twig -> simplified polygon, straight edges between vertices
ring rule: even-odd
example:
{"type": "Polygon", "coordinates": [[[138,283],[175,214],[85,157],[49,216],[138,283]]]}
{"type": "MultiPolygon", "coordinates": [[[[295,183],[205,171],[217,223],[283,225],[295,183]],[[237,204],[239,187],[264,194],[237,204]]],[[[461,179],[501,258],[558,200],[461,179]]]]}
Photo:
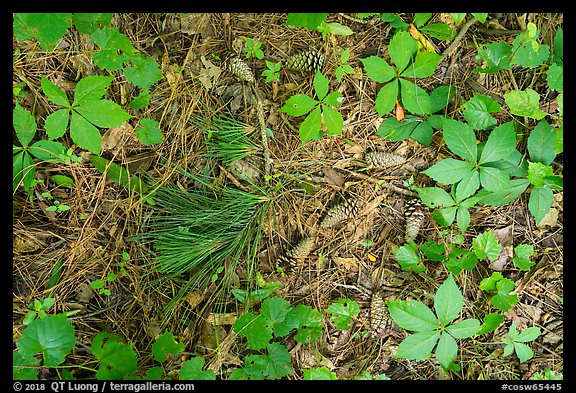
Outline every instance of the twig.
{"type": "Polygon", "coordinates": [[[265,181],[268,182],[270,177],[271,169],[271,162],[272,162],[268,145],[266,130],[266,119],[265,121],[263,102],[262,93],[258,87],[254,84],[254,91],[257,101],[256,105],[258,121],[259,121],[262,142],[264,161],[264,175],[265,181]]]}
{"type": "Polygon", "coordinates": [[[508,35],[515,35],[520,34],[524,32],[525,31],[520,29],[516,30],[507,30],[490,28],[480,27],[479,26],[478,31],[482,33],[491,35],[495,36],[508,35]]]}
{"type": "Polygon", "coordinates": [[[467,21],[463,27],[461,29],[458,34],[454,39],[450,46],[441,54],[444,56],[450,56],[455,50],[460,43],[467,31],[473,24],[477,22],[477,18],[473,17],[468,21],[467,21]]]}

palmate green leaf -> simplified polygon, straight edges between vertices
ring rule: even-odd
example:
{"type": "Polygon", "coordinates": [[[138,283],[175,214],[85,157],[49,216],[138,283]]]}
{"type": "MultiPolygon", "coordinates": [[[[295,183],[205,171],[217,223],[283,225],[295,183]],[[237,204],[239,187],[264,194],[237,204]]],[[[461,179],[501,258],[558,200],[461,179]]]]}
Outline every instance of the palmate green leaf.
{"type": "Polygon", "coordinates": [[[19,351],[23,358],[30,358],[40,352],[44,361],[43,365],[48,368],[57,366],[64,362],[67,355],[70,354],[76,343],[76,338],[74,334],[74,327],[68,320],[65,314],[59,314],[51,316],[47,316],[41,319],[36,319],[29,324],[23,332],[18,342],[19,351]]]}
{"type": "Polygon", "coordinates": [[[403,71],[400,75],[404,77],[411,78],[425,78],[431,76],[437,68],[438,64],[443,57],[439,54],[427,52],[422,52],[417,55],[414,62],[403,71]]]}
{"type": "Polygon", "coordinates": [[[61,137],[65,134],[67,130],[70,117],[70,109],[64,108],[56,111],[51,114],[46,118],[44,126],[49,139],[53,140],[61,137]]]}
{"type": "Polygon", "coordinates": [[[445,119],[443,122],[443,135],[446,144],[451,151],[465,160],[472,162],[476,162],[477,158],[477,146],[475,133],[469,125],[452,119],[445,119]]]}
{"type": "Polygon", "coordinates": [[[145,145],[151,145],[161,143],[163,140],[163,135],[161,130],[157,121],[150,119],[146,118],[139,121],[139,126],[134,130],[135,134],[140,141],[145,145]]]}
{"type": "Polygon", "coordinates": [[[467,198],[475,193],[480,186],[480,179],[479,172],[474,168],[465,172],[462,178],[456,186],[455,195],[455,201],[461,201],[467,198]]]}
{"type": "Polygon", "coordinates": [[[17,351],[13,351],[13,380],[36,380],[38,379],[37,375],[38,371],[39,360],[37,358],[31,357],[24,358],[19,350],[17,351]]]}
{"type": "Polygon", "coordinates": [[[66,151],[66,147],[58,142],[46,140],[39,140],[32,145],[29,149],[30,154],[43,161],[48,162],[58,162],[62,161],[61,155],[66,151]]]}
{"type": "Polygon", "coordinates": [[[277,297],[272,297],[264,300],[260,310],[260,314],[269,320],[273,329],[275,324],[284,321],[291,307],[289,302],[284,299],[277,297]]]}
{"type": "Polygon", "coordinates": [[[155,361],[163,362],[169,359],[169,355],[175,356],[182,352],[185,348],[184,344],[177,341],[177,337],[170,332],[166,331],[156,339],[156,341],[152,344],[151,349],[155,361]]]}
{"type": "Polygon", "coordinates": [[[409,334],[399,345],[395,357],[413,360],[425,360],[430,358],[432,351],[438,340],[440,335],[440,331],[425,331],[419,333],[409,334]]]}
{"type": "Polygon", "coordinates": [[[459,210],[455,205],[450,207],[433,211],[432,216],[436,222],[442,226],[446,227],[451,225],[456,217],[456,215],[459,210]]]}
{"type": "Polygon", "coordinates": [[[335,373],[329,370],[326,366],[321,366],[323,367],[318,367],[310,369],[306,369],[302,370],[303,376],[303,380],[338,380],[338,379],[335,373]]]}
{"type": "Polygon", "coordinates": [[[389,22],[390,26],[396,29],[407,29],[409,26],[409,24],[403,21],[403,20],[399,15],[392,13],[381,13],[381,20],[385,22],[389,22]]]}
{"type": "Polygon", "coordinates": [[[470,214],[467,207],[461,206],[457,208],[456,217],[456,221],[458,228],[462,231],[460,232],[465,233],[470,223],[471,219],[470,214]]]}
{"type": "Polygon", "coordinates": [[[67,95],[57,86],[41,74],[41,86],[44,93],[49,100],[58,105],[69,107],[70,105],[67,95]]]}
{"type": "Polygon", "coordinates": [[[322,125],[322,112],[320,106],[315,107],[300,125],[299,129],[299,133],[302,145],[311,140],[316,140],[321,139],[322,135],[321,127],[322,125]]]}
{"type": "Polygon", "coordinates": [[[531,131],[527,141],[527,146],[531,161],[539,162],[545,165],[550,165],[556,156],[556,153],[554,149],[554,145],[556,137],[556,130],[545,121],[547,120],[541,120],[533,130],[531,131]]]}
{"type": "Polygon", "coordinates": [[[113,14],[111,13],[74,13],[72,17],[74,24],[82,33],[87,34],[91,34],[98,28],[102,26],[106,27],[110,24],[113,14]]]}
{"type": "Polygon", "coordinates": [[[388,52],[392,61],[396,65],[399,75],[403,72],[413,59],[418,51],[418,41],[413,38],[407,31],[397,31],[390,41],[388,48],[388,52]]]}
{"type": "Polygon", "coordinates": [[[510,60],[512,53],[512,47],[503,41],[499,41],[478,47],[478,51],[477,60],[482,59],[486,61],[488,68],[483,68],[479,67],[474,69],[473,72],[491,73],[495,73],[503,69],[510,69],[510,60]]]}
{"type": "Polygon", "coordinates": [[[384,115],[390,113],[395,106],[398,95],[399,88],[399,84],[398,80],[394,80],[381,87],[374,102],[374,106],[379,115],[383,116],[384,115]]]}
{"type": "Polygon", "coordinates": [[[463,115],[468,124],[473,128],[477,130],[488,130],[494,126],[498,122],[489,114],[493,112],[499,112],[501,109],[500,105],[489,97],[479,93],[475,93],[473,97],[461,105],[463,111],[463,115]]]}
{"type": "Polygon", "coordinates": [[[216,379],[214,371],[209,369],[204,371],[203,368],[206,360],[202,357],[195,357],[185,361],[182,365],[179,371],[179,380],[214,380],[216,379]]]}
{"type": "Polygon", "coordinates": [[[454,320],[461,312],[463,304],[463,297],[459,289],[454,280],[453,276],[450,274],[438,289],[434,298],[434,307],[438,318],[441,324],[445,326],[454,320]]]}
{"type": "Polygon", "coordinates": [[[412,82],[402,78],[399,79],[400,85],[400,90],[401,100],[405,110],[416,114],[425,115],[432,115],[431,108],[430,98],[424,89],[412,82]]]}
{"type": "Polygon", "coordinates": [[[425,146],[429,146],[431,144],[432,138],[434,132],[431,125],[428,121],[422,121],[424,122],[419,122],[411,134],[410,137],[414,140],[425,146]]]}
{"type": "Polygon", "coordinates": [[[413,23],[418,29],[432,17],[432,13],[415,13],[414,16],[413,23]]]}
{"type": "Polygon", "coordinates": [[[100,155],[102,141],[102,137],[99,130],[92,124],[82,116],[75,111],[72,111],[72,115],[70,125],[70,136],[74,142],[80,147],[86,149],[92,153],[98,155],[100,155]]]}
{"type": "Polygon", "coordinates": [[[524,178],[519,179],[514,179],[510,180],[510,188],[506,190],[497,193],[489,191],[485,189],[481,189],[476,195],[481,198],[480,199],[479,203],[494,206],[501,206],[505,205],[518,198],[527,188],[530,184],[528,180],[524,178]]]}
{"type": "Polygon", "coordinates": [[[259,350],[267,347],[272,338],[272,325],[266,316],[259,315],[255,315],[252,311],[239,317],[236,321],[233,327],[234,331],[241,337],[246,337],[248,341],[248,347],[255,350],[259,350]]]}
{"type": "Polygon", "coordinates": [[[282,321],[277,321],[274,325],[274,335],[277,337],[283,337],[289,334],[293,330],[298,328],[303,325],[313,325],[316,317],[315,310],[308,306],[303,305],[299,305],[294,308],[290,309],[282,321]]]}
{"type": "Polygon", "coordinates": [[[548,45],[538,44],[534,38],[529,38],[527,30],[526,32],[519,34],[514,41],[512,48],[512,52],[513,54],[510,61],[510,64],[516,64],[525,67],[534,68],[543,64],[550,56],[550,49],[548,45]]]}
{"type": "Polygon", "coordinates": [[[404,120],[405,121],[400,122],[393,116],[388,117],[383,120],[378,129],[375,135],[386,138],[392,141],[399,141],[408,138],[419,123],[419,118],[415,116],[407,115],[404,120]]]}
{"type": "Polygon", "coordinates": [[[329,94],[322,100],[323,104],[332,106],[336,107],[340,105],[342,98],[342,92],[341,94],[338,90],[334,91],[329,94]]]}
{"type": "Polygon", "coordinates": [[[497,287],[496,286],[496,285],[498,281],[503,279],[502,273],[498,272],[493,272],[492,275],[481,280],[479,287],[481,290],[490,291],[495,291],[497,287]]]}
{"type": "Polygon", "coordinates": [[[17,102],[13,110],[13,126],[16,133],[18,139],[22,147],[28,146],[34,137],[35,133],[36,133],[37,125],[33,115],[28,111],[23,109],[17,102]]]}
{"type": "Polygon", "coordinates": [[[138,369],[138,358],[130,346],[122,342],[122,337],[105,332],[96,335],[92,342],[91,349],[92,353],[100,363],[98,370],[95,377],[100,380],[118,380],[127,376],[138,369]]]}
{"type": "Polygon", "coordinates": [[[507,173],[499,169],[491,167],[483,166],[479,166],[480,181],[481,185],[487,190],[496,193],[500,193],[510,189],[510,179],[507,173]]]}
{"type": "Polygon", "coordinates": [[[539,105],[540,95],[535,91],[529,88],[525,90],[514,90],[504,94],[505,102],[509,107],[512,114],[520,116],[526,116],[538,120],[540,120],[548,114],[540,110],[539,105]]]}
{"type": "Polygon", "coordinates": [[[479,260],[483,260],[486,256],[490,262],[495,261],[498,257],[502,248],[496,238],[493,230],[489,230],[480,234],[473,240],[472,244],[475,253],[479,260]]]}
{"type": "Polygon", "coordinates": [[[435,352],[436,357],[441,366],[445,369],[449,368],[452,361],[457,357],[458,351],[458,346],[456,342],[452,336],[446,332],[442,332],[439,339],[435,352]]]}
{"type": "Polygon", "coordinates": [[[384,83],[389,81],[396,77],[396,71],[383,59],[377,56],[371,56],[366,58],[360,59],[364,66],[365,71],[367,77],[373,80],[378,83],[384,83]]]}
{"type": "Polygon", "coordinates": [[[449,184],[453,184],[459,181],[469,173],[474,173],[474,165],[469,162],[450,158],[444,158],[422,172],[424,174],[430,177],[439,183],[448,185],[449,184]]]}
{"type": "Polygon", "coordinates": [[[543,187],[545,184],[545,179],[553,175],[553,168],[549,165],[545,165],[540,162],[530,162],[529,160],[528,165],[527,176],[527,180],[536,187],[543,187]]]}
{"type": "Polygon", "coordinates": [[[490,313],[484,317],[483,323],[480,327],[476,334],[479,335],[488,333],[495,330],[502,322],[504,318],[502,314],[498,313],[490,313]]]}
{"type": "Polygon", "coordinates": [[[74,108],[73,112],[77,112],[90,122],[99,127],[106,128],[111,128],[118,127],[127,120],[134,117],[126,112],[115,102],[103,99],[98,101],[92,102],[86,105],[79,106],[74,108]]]}
{"type": "Polygon", "coordinates": [[[108,160],[102,157],[91,155],[90,160],[92,163],[102,174],[106,174],[107,178],[117,183],[122,185],[132,192],[143,194],[148,192],[148,187],[142,180],[135,175],[131,176],[128,170],[122,166],[108,160]]]}
{"type": "Polygon", "coordinates": [[[449,103],[453,98],[454,94],[454,88],[449,85],[442,85],[435,89],[430,93],[431,110],[432,114],[438,112],[446,108],[449,103]]]}
{"type": "Polygon", "coordinates": [[[450,13],[451,16],[453,20],[457,25],[461,23],[465,18],[466,17],[466,13],[450,13]]]}
{"type": "Polygon", "coordinates": [[[310,112],[313,108],[319,104],[320,102],[306,95],[302,94],[298,94],[290,97],[279,111],[287,114],[293,116],[300,116],[310,112]]]}
{"type": "Polygon", "coordinates": [[[290,354],[284,345],[274,342],[267,346],[267,355],[249,355],[245,360],[245,366],[252,379],[265,379],[275,380],[280,379],[292,373],[293,372],[290,359],[290,354]]]}
{"type": "Polygon", "coordinates": [[[411,271],[415,273],[421,273],[425,268],[425,267],[419,256],[417,251],[417,247],[415,243],[409,243],[397,248],[393,251],[400,266],[403,271],[411,271]]]}
{"type": "Polygon", "coordinates": [[[472,13],[473,16],[481,23],[485,23],[487,19],[488,15],[488,13],[472,13]]]}
{"type": "Polygon", "coordinates": [[[349,329],[353,318],[359,313],[360,307],[357,302],[351,300],[346,298],[344,299],[340,298],[337,303],[332,303],[326,310],[327,313],[332,314],[331,320],[336,323],[338,329],[343,330],[349,329]]]}
{"type": "Polygon", "coordinates": [[[503,278],[499,280],[495,284],[497,292],[491,299],[492,305],[502,311],[505,312],[511,309],[519,300],[517,294],[510,294],[515,288],[514,282],[507,278],[503,278]]]}
{"type": "Polygon", "coordinates": [[[547,187],[534,187],[530,193],[529,202],[528,207],[530,212],[534,217],[537,224],[539,224],[547,213],[548,213],[553,203],[553,193],[551,189],[547,187]]]}
{"type": "Polygon", "coordinates": [[[94,63],[99,67],[111,71],[117,71],[123,68],[125,62],[126,64],[137,51],[129,40],[124,34],[120,33],[117,27],[110,28],[105,27],[97,30],[92,35],[92,42],[96,45],[100,46],[100,50],[92,56],[94,63]]]}
{"type": "Polygon", "coordinates": [[[96,75],[86,77],[80,80],[77,85],[74,94],[73,106],[90,104],[101,99],[105,95],[106,91],[113,79],[113,76],[100,76],[96,75]]]}
{"type": "Polygon", "coordinates": [[[53,50],[57,42],[67,33],[68,29],[71,25],[72,17],[72,13],[18,13],[14,15],[14,33],[19,40],[24,40],[32,37],[36,39],[44,50],[53,50]]]}
{"type": "MultiPolygon", "coordinates": [[[[475,267],[477,263],[477,259],[474,253],[468,250],[462,249],[457,247],[453,247],[445,262],[445,265],[450,273],[456,275],[465,270],[470,271],[475,267]]],[[[465,232],[466,228],[469,225],[465,222],[463,223],[464,229],[458,224],[462,232],[465,232]]],[[[467,209],[460,207],[458,211],[462,210],[467,212],[467,209]]]]}
{"type": "Polygon", "coordinates": [[[433,331],[439,328],[440,326],[433,312],[423,303],[418,301],[412,300],[402,301],[404,300],[392,300],[387,302],[390,315],[395,322],[401,327],[408,330],[419,332],[424,332],[433,331]]]}
{"type": "Polygon", "coordinates": [[[510,121],[495,128],[490,134],[484,146],[480,155],[479,164],[483,164],[507,159],[516,151],[516,139],[513,122],[510,121]]]}
{"type": "Polygon", "coordinates": [[[536,340],[540,335],[541,331],[539,327],[531,327],[524,330],[515,336],[514,339],[515,342],[528,342],[536,340]]]}
{"type": "Polygon", "coordinates": [[[514,253],[513,262],[516,267],[523,271],[528,271],[536,263],[530,260],[531,257],[535,255],[534,248],[531,244],[520,244],[514,248],[514,253]]]}
{"type": "Polygon", "coordinates": [[[143,55],[139,53],[131,56],[130,60],[133,64],[133,66],[124,68],[124,74],[127,81],[134,84],[134,85],[144,89],[159,81],[162,77],[162,73],[156,61],[151,57],[143,55]]]}

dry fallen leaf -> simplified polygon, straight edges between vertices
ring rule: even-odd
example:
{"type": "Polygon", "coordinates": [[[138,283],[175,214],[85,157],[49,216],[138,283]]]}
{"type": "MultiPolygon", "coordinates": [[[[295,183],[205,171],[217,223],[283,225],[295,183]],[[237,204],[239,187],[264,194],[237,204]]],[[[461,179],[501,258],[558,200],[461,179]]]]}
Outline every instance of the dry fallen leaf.
{"type": "Polygon", "coordinates": [[[332,257],[333,261],[338,265],[343,267],[346,270],[352,270],[358,267],[358,260],[354,257],[332,257]]]}
{"type": "Polygon", "coordinates": [[[133,132],[133,128],[127,121],[121,125],[117,127],[109,129],[110,130],[106,131],[102,138],[102,151],[105,152],[109,151],[114,153],[124,146],[129,137],[133,132]]]}
{"type": "Polygon", "coordinates": [[[551,207],[548,212],[537,225],[537,227],[541,228],[546,226],[553,227],[557,225],[558,223],[558,218],[559,212],[556,208],[552,207],[551,207]]]}
{"type": "Polygon", "coordinates": [[[495,238],[502,247],[501,251],[497,259],[490,263],[489,267],[497,271],[502,271],[507,263],[509,259],[513,258],[513,226],[509,224],[509,226],[502,228],[494,230],[495,238]]]}

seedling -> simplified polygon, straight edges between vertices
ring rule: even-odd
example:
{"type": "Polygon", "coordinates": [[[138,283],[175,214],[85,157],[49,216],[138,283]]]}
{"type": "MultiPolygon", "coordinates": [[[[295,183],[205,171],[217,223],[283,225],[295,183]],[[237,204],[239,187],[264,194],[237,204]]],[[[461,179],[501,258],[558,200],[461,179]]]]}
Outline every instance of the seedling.
{"type": "Polygon", "coordinates": [[[243,49],[246,54],[246,59],[251,58],[249,57],[254,56],[260,60],[264,58],[264,54],[262,50],[260,49],[262,45],[262,41],[255,41],[250,38],[246,38],[245,45],[243,49]]]}
{"type": "Polygon", "coordinates": [[[541,332],[539,327],[530,327],[521,332],[517,332],[515,323],[512,323],[509,329],[509,338],[503,338],[502,340],[506,345],[504,349],[504,357],[508,356],[515,352],[522,364],[534,356],[533,350],[529,346],[524,343],[533,341],[540,336],[541,332]]]}
{"type": "Polygon", "coordinates": [[[37,318],[41,319],[46,317],[46,312],[53,306],[55,302],[55,298],[46,298],[41,301],[36,298],[33,303],[28,306],[34,309],[33,311],[29,311],[24,318],[22,323],[25,325],[29,325],[33,320],[37,318]]]}
{"type": "Polygon", "coordinates": [[[491,300],[492,305],[503,312],[510,310],[519,300],[518,296],[515,294],[511,294],[515,289],[515,285],[513,281],[507,278],[504,278],[500,272],[494,272],[491,276],[483,279],[480,284],[480,289],[486,291],[493,293],[491,300]]]}
{"type": "Polygon", "coordinates": [[[281,69],[282,65],[282,63],[280,62],[274,63],[267,60],[265,61],[267,68],[268,69],[263,70],[261,74],[261,75],[265,77],[265,81],[266,83],[273,82],[278,82],[280,81],[280,77],[279,73],[281,69]]]}
{"type": "Polygon", "coordinates": [[[350,49],[345,49],[340,56],[340,61],[338,66],[335,71],[335,75],[338,81],[340,82],[345,74],[354,74],[354,69],[348,64],[344,64],[348,62],[350,55],[350,49]]]}

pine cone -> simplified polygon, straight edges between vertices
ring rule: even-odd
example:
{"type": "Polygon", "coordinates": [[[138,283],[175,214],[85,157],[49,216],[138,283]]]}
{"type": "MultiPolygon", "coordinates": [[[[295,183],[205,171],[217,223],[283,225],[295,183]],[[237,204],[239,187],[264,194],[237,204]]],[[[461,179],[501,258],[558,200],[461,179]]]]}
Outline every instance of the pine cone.
{"type": "Polygon", "coordinates": [[[280,256],[278,259],[285,262],[293,267],[303,262],[306,257],[314,250],[315,246],[315,239],[312,237],[305,237],[295,246],[286,252],[285,255],[280,256]]]}
{"type": "Polygon", "coordinates": [[[246,82],[251,83],[255,83],[255,78],[253,73],[247,64],[242,60],[238,57],[232,57],[226,62],[225,67],[227,71],[234,75],[239,79],[246,82]]]}
{"type": "Polygon", "coordinates": [[[425,217],[424,214],[424,206],[420,199],[415,198],[411,198],[406,201],[404,212],[405,224],[405,234],[404,239],[406,243],[414,242],[419,233],[420,228],[425,217]]]}
{"type": "Polygon", "coordinates": [[[334,226],[344,221],[355,217],[359,214],[360,208],[360,203],[356,198],[347,200],[340,204],[330,209],[322,220],[320,224],[320,228],[329,228],[334,226]]]}
{"type": "Polygon", "coordinates": [[[306,50],[293,55],[288,58],[285,63],[285,67],[302,71],[307,71],[309,72],[321,69],[323,64],[324,58],[323,54],[319,52],[311,50],[306,50]]]}
{"type": "Polygon", "coordinates": [[[393,325],[393,321],[389,315],[385,301],[383,295],[381,291],[378,290],[373,292],[371,297],[370,304],[370,325],[372,330],[375,331],[390,329],[393,325]]]}
{"type": "Polygon", "coordinates": [[[380,152],[374,151],[366,154],[364,160],[370,165],[377,169],[383,169],[401,165],[406,162],[406,158],[396,153],[386,152],[380,152]]]}

